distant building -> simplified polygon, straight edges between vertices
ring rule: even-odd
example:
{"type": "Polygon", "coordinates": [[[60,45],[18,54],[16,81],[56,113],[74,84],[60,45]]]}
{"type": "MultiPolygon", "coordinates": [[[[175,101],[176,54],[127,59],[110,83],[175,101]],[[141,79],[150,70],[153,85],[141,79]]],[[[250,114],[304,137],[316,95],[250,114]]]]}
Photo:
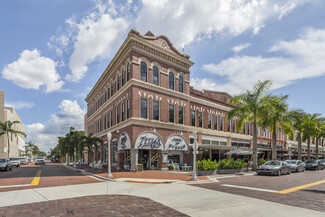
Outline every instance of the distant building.
{"type": "MultiPolygon", "coordinates": [[[[9,142],[10,140],[10,157],[21,157],[25,152],[25,138],[21,135],[10,135],[9,142]]],[[[10,107],[5,107],[4,102],[4,91],[0,91],[0,121],[3,123],[9,120],[10,121],[18,121],[22,122],[19,117],[14,108],[10,107]]],[[[0,157],[2,158],[7,157],[8,147],[8,142],[7,135],[4,135],[0,137],[0,157]]],[[[25,132],[25,128],[23,124],[16,124],[12,127],[16,130],[23,132],[25,132]]]]}

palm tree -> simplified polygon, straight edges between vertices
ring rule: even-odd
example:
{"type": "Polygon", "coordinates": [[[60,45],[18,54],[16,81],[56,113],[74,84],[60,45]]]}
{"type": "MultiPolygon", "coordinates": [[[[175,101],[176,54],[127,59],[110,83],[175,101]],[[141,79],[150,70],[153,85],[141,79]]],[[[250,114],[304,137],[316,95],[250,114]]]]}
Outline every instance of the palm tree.
{"type": "Polygon", "coordinates": [[[302,143],[303,127],[303,123],[305,119],[306,114],[303,110],[297,109],[296,110],[292,110],[289,112],[287,116],[290,121],[290,125],[292,130],[290,133],[290,135],[291,139],[295,140],[297,137],[298,141],[298,160],[302,160],[302,143]]]}
{"type": "Polygon", "coordinates": [[[307,158],[309,161],[310,157],[310,147],[311,137],[315,134],[316,128],[317,130],[318,119],[320,115],[320,114],[315,113],[313,114],[308,114],[310,113],[306,114],[304,120],[302,124],[303,128],[303,139],[304,141],[307,140],[307,158]]]}
{"type": "Polygon", "coordinates": [[[0,136],[5,135],[7,135],[8,146],[8,150],[7,155],[8,153],[8,159],[10,155],[10,145],[9,134],[14,134],[16,137],[18,134],[23,136],[26,137],[26,134],[23,132],[18,130],[14,130],[13,127],[13,125],[20,124],[22,123],[19,121],[12,121],[14,122],[9,121],[3,122],[5,123],[0,122],[0,136]]]}
{"type": "Polygon", "coordinates": [[[283,128],[287,123],[287,120],[286,115],[288,111],[288,105],[287,103],[288,95],[282,96],[276,96],[270,94],[262,98],[262,108],[260,111],[260,117],[262,117],[260,121],[261,122],[261,126],[264,128],[270,127],[272,134],[272,160],[277,160],[277,153],[276,149],[277,139],[277,129],[280,124],[283,128]]]}
{"type": "MultiPolygon", "coordinates": [[[[93,148],[92,148],[94,144],[95,149],[96,153],[98,149],[98,143],[102,143],[102,140],[101,139],[96,137],[92,137],[92,134],[87,135],[89,136],[83,136],[83,140],[81,144],[83,147],[87,147],[89,152],[90,152],[93,157],[93,148]]],[[[91,160],[94,161],[94,159],[91,160]]]]}
{"type": "Polygon", "coordinates": [[[241,130],[243,126],[246,121],[253,121],[253,170],[256,170],[258,161],[257,150],[257,125],[260,118],[259,115],[261,110],[263,106],[263,102],[262,99],[267,91],[268,91],[272,84],[270,80],[263,81],[265,82],[258,81],[254,86],[252,90],[247,90],[247,92],[234,96],[230,98],[229,103],[235,105],[236,107],[228,113],[228,120],[232,119],[233,117],[238,116],[238,122],[237,126],[238,130],[241,130]]]}
{"type": "Polygon", "coordinates": [[[314,133],[313,138],[316,139],[316,159],[318,159],[319,151],[319,142],[322,136],[325,129],[325,125],[324,121],[325,119],[321,117],[315,120],[316,124],[315,132],[314,133]]]}

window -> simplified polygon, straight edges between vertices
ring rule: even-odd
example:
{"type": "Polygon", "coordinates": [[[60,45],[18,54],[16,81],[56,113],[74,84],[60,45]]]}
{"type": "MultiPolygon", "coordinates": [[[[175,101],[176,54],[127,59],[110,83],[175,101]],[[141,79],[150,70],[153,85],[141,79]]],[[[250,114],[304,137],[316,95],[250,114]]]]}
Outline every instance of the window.
{"type": "Polygon", "coordinates": [[[112,128],[113,124],[113,111],[110,111],[110,125],[112,128]]]}
{"type": "Polygon", "coordinates": [[[130,71],[129,62],[127,65],[127,69],[126,74],[127,72],[126,76],[127,82],[129,81],[130,77],[130,71]]]}
{"type": "Polygon", "coordinates": [[[203,113],[201,112],[199,112],[199,118],[198,116],[199,120],[199,127],[202,127],[203,125],[203,113]]]}
{"type": "Polygon", "coordinates": [[[126,114],[127,115],[126,119],[129,119],[130,115],[129,110],[130,112],[129,99],[127,99],[126,107],[127,105],[126,114]]]}
{"type": "Polygon", "coordinates": [[[122,86],[121,84],[122,88],[124,86],[125,78],[125,71],[123,69],[122,73],[121,77],[122,75],[122,86]]]}
{"type": "Polygon", "coordinates": [[[145,62],[141,62],[140,69],[140,80],[146,82],[147,82],[147,64],[145,62]]]}
{"type": "Polygon", "coordinates": [[[157,101],[153,101],[153,120],[159,120],[159,102],[157,101]]]}
{"type": "Polygon", "coordinates": [[[224,131],[224,118],[222,117],[220,117],[220,131],[224,131]]]}
{"type": "Polygon", "coordinates": [[[121,121],[123,122],[124,121],[124,117],[125,111],[124,103],[122,103],[121,106],[121,121]]]}
{"type": "Polygon", "coordinates": [[[169,89],[174,90],[174,74],[171,72],[169,72],[169,89]]]}
{"type": "Polygon", "coordinates": [[[178,81],[179,85],[178,83],[178,88],[179,92],[183,93],[183,77],[181,76],[180,75],[178,81]]]}
{"type": "Polygon", "coordinates": [[[118,124],[120,120],[119,106],[116,106],[116,124],[118,124]]]}
{"type": "Polygon", "coordinates": [[[192,126],[196,126],[196,111],[192,110],[191,113],[191,118],[192,126]]]}
{"type": "Polygon", "coordinates": [[[141,118],[147,118],[147,109],[148,111],[147,103],[147,99],[143,98],[141,98],[141,118]]]}
{"type": "Polygon", "coordinates": [[[104,119],[104,131],[107,127],[107,125],[106,124],[107,122],[106,118],[107,118],[105,114],[104,119]]]}
{"type": "Polygon", "coordinates": [[[112,164],[117,164],[118,152],[118,148],[117,141],[113,141],[112,144],[112,164]]]}
{"type": "Polygon", "coordinates": [[[111,99],[110,98],[110,88],[108,88],[107,91],[107,100],[111,99]]]}
{"type": "Polygon", "coordinates": [[[184,108],[183,107],[179,107],[178,110],[178,123],[180,124],[184,124],[184,108]]]}
{"type": "Polygon", "coordinates": [[[153,68],[153,78],[152,83],[156,85],[159,85],[159,71],[157,67],[155,65],[153,68]]]}
{"type": "Polygon", "coordinates": [[[231,123],[229,119],[227,122],[227,131],[230,132],[231,132],[231,123]]]}
{"type": "Polygon", "coordinates": [[[248,123],[247,126],[248,135],[250,135],[251,134],[250,129],[250,123],[248,123]]]}
{"type": "Polygon", "coordinates": [[[236,120],[232,120],[232,123],[233,133],[236,133],[236,120]]]}
{"type": "Polygon", "coordinates": [[[106,121],[106,125],[108,129],[110,126],[109,118],[109,114],[105,115],[107,116],[106,121]]]}
{"type": "Polygon", "coordinates": [[[169,105],[169,122],[175,123],[174,122],[174,105],[169,105]]]}
{"type": "Polygon", "coordinates": [[[244,134],[247,134],[247,126],[246,128],[247,123],[244,123],[243,127],[245,128],[243,130],[244,134]]]}
{"type": "Polygon", "coordinates": [[[211,114],[208,114],[208,128],[211,129],[212,127],[212,119],[211,114]]]}
{"type": "Polygon", "coordinates": [[[218,130],[218,117],[216,114],[214,117],[214,129],[217,130],[218,130]]]}
{"type": "Polygon", "coordinates": [[[116,80],[116,90],[117,92],[120,88],[120,76],[118,76],[116,80]]]}
{"type": "Polygon", "coordinates": [[[111,84],[111,89],[110,87],[111,91],[110,97],[111,96],[112,98],[113,94],[113,81],[111,84]]]}

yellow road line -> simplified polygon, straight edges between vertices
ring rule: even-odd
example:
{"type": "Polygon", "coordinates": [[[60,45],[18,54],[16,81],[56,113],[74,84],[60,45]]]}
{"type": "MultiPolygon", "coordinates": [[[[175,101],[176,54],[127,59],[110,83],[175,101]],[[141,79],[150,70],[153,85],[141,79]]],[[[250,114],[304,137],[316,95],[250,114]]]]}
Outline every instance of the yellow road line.
{"type": "Polygon", "coordinates": [[[41,173],[43,171],[39,170],[38,171],[35,177],[31,183],[31,186],[37,186],[39,184],[41,173]]]}
{"type": "Polygon", "coordinates": [[[292,188],[287,189],[276,192],[276,193],[285,194],[289,193],[303,189],[317,185],[325,183],[325,180],[320,180],[322,181],[319,181],[303,185],[294,187],[292,188]]]}

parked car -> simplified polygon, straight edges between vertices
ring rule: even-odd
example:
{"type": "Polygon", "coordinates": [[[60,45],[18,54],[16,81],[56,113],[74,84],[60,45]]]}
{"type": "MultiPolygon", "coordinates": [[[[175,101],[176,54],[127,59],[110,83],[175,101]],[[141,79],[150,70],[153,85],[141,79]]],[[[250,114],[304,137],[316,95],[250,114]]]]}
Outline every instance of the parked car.
{"type": "Polygon", "coordinates": [[[276,175],[280,176],[283,174],[291,174],[291,169],[289,165],[286,162],[282,161],[269,161],[267,162],[259,167],[258,166],[257,175],[267,174],[272,175],[276,175]]]}
{"type": "Polygon", "coordinates": [[[321,159],[320,161],[324,166],[325,168],[325,159],[321,159]]]}
{"type": "Polygon", "coordinates": [[[25,165],[29,164],[27,163],[27,159],[25,158],[19,158],[20,162],[20,165],[24,164],[25,165]]]}
{"type": "Polygon", "coordinates": [[[9,158],[9,159],[11,162],[11,166],[21,167],[20,166],[20,162],[19,158],[9,158]]]}
{"type": "Polygon", "coordinates": [[[0,158],[0,169],[3,170],[7,171],[12,169],[10,160],[7,158],[0,158]]]}
{"type": "Polygon", "coordinates": [[[44,158],[36,158],[35,163],[35,165],[45,165],[45,161],[44,158]]]}
{"type": "Polygon", "coordinates": [[[60,160],[59,162],[58,158],[55,159],[54,158],[52,162],[55,163],[60,163],[60,160]]]}
{"type": "Polygon", "coordinates": [[[308,160],[306,161],[305,162],[305,169],[323,170],[324,170],[325,167],[324,167],[323,163],[319,160],[308,160]]]}
{"type": "Polygon", "coordinates": [[[288,164],[291,169],[292,172],[304,172],[305,170],[305,166],[304,162],[303,162],[300,160],[286,160],[285,162],[288,164]]]}

